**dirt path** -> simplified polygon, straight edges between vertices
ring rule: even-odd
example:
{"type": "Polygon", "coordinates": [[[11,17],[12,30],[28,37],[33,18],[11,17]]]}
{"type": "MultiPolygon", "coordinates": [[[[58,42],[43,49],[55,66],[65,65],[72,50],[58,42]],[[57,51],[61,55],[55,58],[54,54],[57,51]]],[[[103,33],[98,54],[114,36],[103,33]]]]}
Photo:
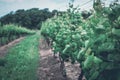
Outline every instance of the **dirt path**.
{"type": "Polygon", "coordinates": [[[5,56],[9,48],[20,42],[24,37],[20,37],[22,38],[19,38],[5,45],[0,47],[0,57],[1,57],[5,56]]]}
{"type": "Polygon", "coordinates": [[[39,80],[78,80],[78,78],[80,70],[79,65],[77,63],[73,65],[72,64],[68,62],[69,63],[65,63],[66,70],[67,74],[67,78],[63,77],[62,72],[60,68],[60,62],[57,56],[57,58],[54,58],[52,52],[50,48],[46,48],[46,44],[44,40],[40,40],[40,61],[38,71],[39,80]]]}

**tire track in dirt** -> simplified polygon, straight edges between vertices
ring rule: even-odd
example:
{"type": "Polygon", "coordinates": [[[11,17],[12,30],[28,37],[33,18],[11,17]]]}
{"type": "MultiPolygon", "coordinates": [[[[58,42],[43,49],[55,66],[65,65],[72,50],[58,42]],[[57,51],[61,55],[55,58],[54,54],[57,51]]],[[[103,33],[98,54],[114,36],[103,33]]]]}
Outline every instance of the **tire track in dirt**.
{"type": "Polygon", "coordinates": [[[40,59],[38,71],[37,74],[38,72],[38,77],[39,79],[37,80],[78,80],[79,72],[80,74],[80,69],[78,64],[74,64],[74,65],[69,62],[65,62],[66,71],[67,73],[67,77],[65,77],[67,78],[63,77],[62,72],[60,68],[60,62],[57,55],[57,58],[54,58],[52,52],[53,51],[49,48],[46,48],[47,45],[45,41],[41,39],[40,42],[40,59]]]}
{"type": "Polygon", "coordinates": [[[60,67],[60,63],[59,60],[57,60],[53,57],[52,52],[50,48],[46,48],[47,44],[44,42],[46,41],[40,40],[40,61],[38,71],[39,80],[68,80],[62,76],[61,71],[59,65],[60,67]]]}
{"type": "Polygon", "coordinates": [[[20,41],[24,39],[24,37],[22,37],[17,39],[16,39],[9,43],[5,45],[0,47],[0,57],[4,57],[7,53],[10,47],[14,46],[15,45],[20,42],[20,41]]]}

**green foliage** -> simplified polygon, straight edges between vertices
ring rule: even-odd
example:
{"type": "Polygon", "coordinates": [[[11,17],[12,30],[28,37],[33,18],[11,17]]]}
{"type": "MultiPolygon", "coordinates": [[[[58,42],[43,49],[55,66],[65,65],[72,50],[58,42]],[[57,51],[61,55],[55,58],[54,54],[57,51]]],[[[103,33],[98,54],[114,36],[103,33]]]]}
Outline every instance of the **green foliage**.
{"type": "Polygon", "coordinates": [[[0,18],[0,21],[2,25],[8,24],[13,23],[11,24],[15,24],[31,29],[40,29],[43,21],[44,21],[49,18],[53,17],[53,15],[55,15],[58,11],[57,10],[53,10],[51,13],[48,8],[43,9],[39,10],[39,8],[32,8],[27,10],[21,9],[20,9],[15,12],[11,12],[0,18]]]}
{"type": "Polygon", "coordinates": [[[21,37],[19,36],[24,36],[29,34],[33,34],[36,32],[32,30],[30,30],[28,29],[20,26],[16,26],[16,25],[11,24],[9,25],[5,25],[1,27],[0,28],[0,45],[3,45],[15,39],[21,37]]]}
{"type": "Polygon", "coordinates": [[[36,32],[23,27],[14,25],[12,24],[9,25],[5,25],[1,27],[0,32],[0,36],[7,36],[12,35],[16,35],[19,34],[17,35],[24,34],[31,34],[36,32]]]}
{"type": "Polygon", "coordinates": [[[102,5],[96,6],[95,4],[96,10],[97,12],[85,20],[82,18],[80,13],[79,12],[78,8],[73,8],[73,6],[71,3],[70,7],[67,12],[59,16],[55,16],[54,18],[48,20],[42,25],[41,34],[45,36],[43,37],[48,37],[53,40],[53,44],[52,46],[56,54],[58,51],[59,53],[64,60],[69,59],[67,58],[71,59],[72,64],[73,63],[76,61],[78,61],[81,65],[81,67],[87,80],[119,80],[120,72],[119,73],[120,67],[120,58],[119,60],[120,54],[120,29],[119,19],[120,15],[119,13],[120,11],[120,4],[114,5],[107,8],[101,7],[100,10],[97,8],[102,5]],[[113,74],[113,72],[115,73],[117,74],[113,74]],[[98,11],[102,10],[101,12],[98,11]]]}
{"type": "Polygon", "coordinates": [[[0,64],[1,64],[4,64],[2,63],[5,62],[7,63],[4,63],[5,64],[1,66],[1,65],[0,66],[0,80],[37,80],[36,71],[38,66],[39,56],[38,52],[39,40],[39,35],[37,34],[35,35],[26,37],[26,38],[15,46],[9,49],[8,54],[3,58],[4,59],[0,58],[0,64]]]}

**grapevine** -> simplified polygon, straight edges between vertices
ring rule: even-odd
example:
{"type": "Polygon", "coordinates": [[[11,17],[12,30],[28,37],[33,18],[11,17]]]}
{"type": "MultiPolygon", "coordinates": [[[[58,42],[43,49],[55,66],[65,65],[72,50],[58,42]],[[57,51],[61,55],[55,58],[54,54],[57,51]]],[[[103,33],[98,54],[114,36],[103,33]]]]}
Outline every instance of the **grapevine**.
{"type": "Polygon", "coordinates": [[[79,75],[79,80],[82,80],[82,76],[85,75],[86,79],[89,80],[120,80],[120,71],[119,73],[120,67],[120,58],[119,60],[120,54],[120,29],[120,4],[115,4],[108,7],[101,7],[101,10],[98,10],[97,5],[94,5],[96,13],[94,13],[89,17],[86,19],[83,18],[78,8],[74,8],[73,5],[74,4],[70,4],[69,8],[66,12],[61,15],[57,15],[53,18],[48,20],[42,25],[41,34],[45,37],[49,37],[52,41],[52,46],[54,53],[59,53],[63,61],[70,61],[73,63],[78,62],[81,64],[82,72],[80,76],[79,75]]]}

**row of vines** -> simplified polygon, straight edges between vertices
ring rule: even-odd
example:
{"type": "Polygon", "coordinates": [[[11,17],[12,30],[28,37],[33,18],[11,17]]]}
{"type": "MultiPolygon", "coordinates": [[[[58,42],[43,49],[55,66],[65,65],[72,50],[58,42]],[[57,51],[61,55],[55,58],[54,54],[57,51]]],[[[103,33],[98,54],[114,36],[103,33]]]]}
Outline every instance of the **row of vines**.
{"type": "Polygon", "coordinates": [[[43,24],[41,29],[41,33],[46,39],[50,39],[52,42],[52,47],[55,54],[59,53],[63,61],[71,61],[74,65],[74,62],[78,62],[80,63],[80,67],[82,70],[78,80],[82,80],[83,75],[85,75],[86,79],[89,80],[120,80],[120,4],[116,3],[110,4],[110,6],[108,7],[100,7],[101,4],[96,3],[95,2],[93,6],[95,11],[91,13],[93,14],[86,19],[84,19],[78,7],[74,8],[72,2],[69,6],[69,9],[65,13],[54,16],[54,18],[49,19],[44,23],[43,24]]]}
{"type": "Polygon", "coordinates": [[[0,26],[0,46],[1,46],[8,43],[9,42],[15,39],[21,37],[19,36],[23,36],[29,34],[33,34],[36,32],[22,27],[19,27],[15,25],[11,24],[12,25],[8,25],[0,26]]]}

